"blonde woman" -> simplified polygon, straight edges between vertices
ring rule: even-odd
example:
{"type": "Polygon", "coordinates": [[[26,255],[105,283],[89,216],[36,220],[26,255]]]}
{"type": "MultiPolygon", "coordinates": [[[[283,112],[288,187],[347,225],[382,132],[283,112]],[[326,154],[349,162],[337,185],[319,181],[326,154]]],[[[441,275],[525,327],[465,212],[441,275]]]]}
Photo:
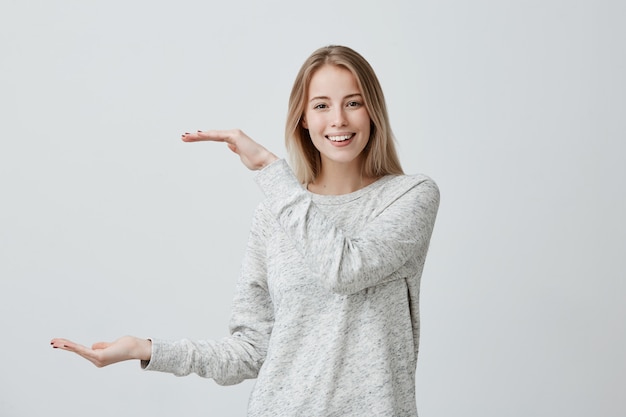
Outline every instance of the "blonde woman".
{"type": "Polygon", "coordinates": [[[184,142],[210,141],[225,142],[247,168],[257,171],[255,178],[265,197],[256,210],[234,302],[229,336],[220,340],[172,341],[125,336],[112,343],[100,342],[89,348],[64,339],[53,339],[52,346],[77,353],[99,366],[137,358],[144,369],[183,375],[195,373],[224,385],[235,384],[250,378],[257,378],[249,403],[248,416],[416,416],[415,375],[419,336],[419,284],[439,203],[439,192],[435,183],[425,175],[404,175],[396,153],[382,90],[373,69],[360,54],[344,46],[327,46],[315,51],[300,69],[291,92],[286,128],[286,144],[291,160],[291,166],[240,131],[200,131],[182,135],[184,142]]]}

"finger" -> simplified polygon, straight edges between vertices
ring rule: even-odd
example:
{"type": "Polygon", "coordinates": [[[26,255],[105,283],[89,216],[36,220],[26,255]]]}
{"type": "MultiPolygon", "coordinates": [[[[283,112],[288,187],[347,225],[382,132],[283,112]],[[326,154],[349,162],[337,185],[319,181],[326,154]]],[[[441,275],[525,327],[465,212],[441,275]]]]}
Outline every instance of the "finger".
{"type": "MultiPolygon", "coordinates": [[[[66,339],[56,338],[51,341],[52,347],[72,352],[82,357],[98,367],[102,367],[115,362],[116,360],[107,359],[107,355],[104,354],[104,348],[89,348],[66,339]]],[[[96,346],[113,345],[113,343],[99,342],[93,345],[96,346]]]]}
{"type": "Polygon", "coordinates": [[[229,149],[233,152],[238,154],[238,150],[236,146],[233,144],[228,143],[227,145],[229,149]]]}
{"type": "Polygon", "coordinates": [[[186,132],[181,137],[184,142],[194,142],[201,141],[206,140],[201,138],[200,137],[198,133],[194,133],[186,132]]]}
{"type": "Polygon", "coordinates": [[[65,350],[71,351],[77,353],[80,351],[87,349],[86,347],[79,344],[66,339],[53,339],[52,343],[50,344],[55,348],[59,348],[65,350]]]}
{"type": "Polygon", "coordinates": [[[74,344],[70,340],[61,338],[55,338],[51,340],[51,345],[53,348],[57,348],[66,349],[68,345],[74,344]]]}
{"type": "Polygon", "coordinates": [[[206,131],[199,131],[192,133],[187,132],[182,135],[182,140],[186,142],[208,141],[227,142],[232,142],[234,134],[234,131],[226,130],[208,130],[206,131]]]}
{"type": "Polygon", "coordinates": [[[84,346],[66,339],[57,338],[52,340],[51,344],[53,347],[72,352],[88,360],[97,366],[102,366],[102,365],[96,352],[84,346]]]}

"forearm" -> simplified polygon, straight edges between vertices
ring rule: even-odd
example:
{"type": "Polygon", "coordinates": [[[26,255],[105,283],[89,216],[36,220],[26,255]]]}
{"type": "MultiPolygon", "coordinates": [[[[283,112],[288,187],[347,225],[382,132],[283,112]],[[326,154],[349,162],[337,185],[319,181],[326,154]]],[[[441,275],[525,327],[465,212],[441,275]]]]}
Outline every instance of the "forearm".
{"type": "Polygon", "coordinates": [[[230,326],[230,335],[220,340],[212,340],[194,341],[190,340],[168,341],[154,339],[152,343],[152,356],[150,362],[142,362],[142,367],[147,370],[166,372],[180,376],[195,373],[203,377],[213,378],[218,384],[227,385],[237,383],[256,376],[265,358],[274,320],[274,308],[267,289],[265,255],[265,233],[261,228],[261,210],[257,209],[252,222],[250,235],[234,297],[230,326]]]}
{"type": "Polygon", "coordinates": [[[194,373],[202,377],[214,379],[219,385],[230,385],[238,383],[244,380],[256,377],[264,358],[260,356],[253,346],[235,338],[229,337],[219,341],[206,340],[202,341],[194,341],[186,339],[175,341],[168,341],[155,339],[152,344],[152,356],[150,361],[141,361],[141,367],[146,370],[170,373],[179,376],[185,376],[194,373]]]}

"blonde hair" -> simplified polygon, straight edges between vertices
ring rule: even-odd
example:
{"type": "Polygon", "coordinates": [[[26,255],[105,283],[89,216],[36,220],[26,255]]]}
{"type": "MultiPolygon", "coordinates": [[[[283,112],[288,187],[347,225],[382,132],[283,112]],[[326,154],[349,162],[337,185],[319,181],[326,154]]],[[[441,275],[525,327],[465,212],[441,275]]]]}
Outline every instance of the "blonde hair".
{"type": "Polygon", "coordinates": [[[308,130],[303,127],[303,118],[309,85],[313,74],[321,67],[328,64],[342,67],[350,71],[354,76],[363,96],[364,103],[371,121],[371,131],[369,141],[364,151],[362,171],[363,175],[374,178],[389,174],[404,174],[395,149],[395,140],[389,122],[387,110],[381,86],[370,64],[357,52],[345,46],[330,45],[317,50],[305,61],[296,77],[290,96],[285,131],[285,140],[290,162],[298,180],[305,184],[311,182],[319,175],[321,168],[321,158],[319,152],[312,143],[308,130]]]}

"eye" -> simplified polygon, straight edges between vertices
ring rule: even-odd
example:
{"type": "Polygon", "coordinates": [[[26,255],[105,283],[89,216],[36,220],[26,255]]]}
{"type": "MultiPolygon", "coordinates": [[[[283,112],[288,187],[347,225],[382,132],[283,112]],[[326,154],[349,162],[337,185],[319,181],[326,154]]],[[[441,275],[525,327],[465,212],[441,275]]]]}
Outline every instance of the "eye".
{"type": "Polygon", "coordinates": [[[362,104],[358,101],[350,101],[347,103],[347,107],[355,107],[353,108],[360,107],[362,104]]]}
{"type": "Polygon", "coordinates": [[[323,103],[318,103],[320,104],[316,104],[313,108],[314,109],[326,109],[327,107],[327,105],[323,103]]]}

